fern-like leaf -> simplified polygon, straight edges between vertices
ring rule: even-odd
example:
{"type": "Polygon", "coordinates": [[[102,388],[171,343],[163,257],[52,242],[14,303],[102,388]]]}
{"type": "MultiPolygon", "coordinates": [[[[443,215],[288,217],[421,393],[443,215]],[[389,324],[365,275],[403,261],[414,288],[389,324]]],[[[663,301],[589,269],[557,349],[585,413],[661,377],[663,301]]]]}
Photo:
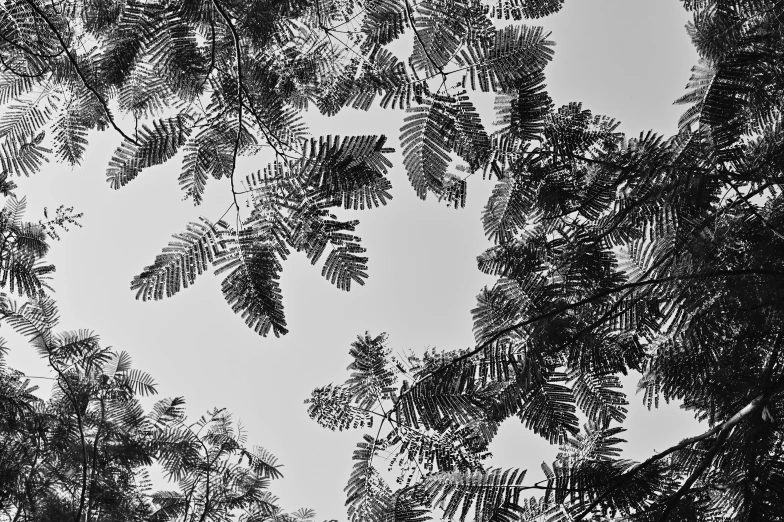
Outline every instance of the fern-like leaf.
{"type": "Polygon", "coordinates": [[[249,231],[244,230],[239,233],[239,240],[231,245],[228,252],[221,259],[221,266],[216,270],[216,274],[229,271],[222,283],[222,290],[224,297],[235,313],[240,314],[248,326],[260,335],[265,336],[272,330],[276,337],[288,333],[283,308],[280,288],[277,281],[282,267],[275,246],[256,234],[253,230],[249,231]]]}
{"type": "Polygon", "coordinates": [[[516,469],[491,469],[483,472],[458,473],[460,472],[430,474],[424,479],[423,486],[432,505],[443,506],[445,519],[465,522],[473,507],[474,522],[488,522],[501,519],[506,515],[507,510],[513,510],[518,505],[526,472],[516,469]]]}
{"type": "Polygon", "coordinates": [[[516,20],[541,18],[556,13],[560,10],[564,0],[492,0],[489,15],[494,18],[507,20],[511,19],[516,20]]]}
{"type": "Polygon", "coordinates": [[[488,41],[480,39],[474,40],[471,46],[464,47],[455,58],[458,67],[466,71],[463,81],[463,88],[468,84],[474,91],[478,87],[484,92],[510,91],[516,82],[542,70],[553,56],[552,44],[543,33],[541,27],[517,26],[509,26],[497,31],[494,38],[488,41]]]}
{"type": "Polygon", "coordinates": [[[149,300],[159,300],[173,295],[194,283],[196,277],[206,271],[209,266],[226,253],[228,237],[232,234],[230,227],[223,221],[213,223],[201,217],[201,222],[193,222],[188,225],[185,232],[173,236],[175,240],[163,249],[163,253],[157,256],[153,264],[147,267],[131,281],[131,290],[137,290],[136,299],[149,300]]]}
{"type": "Polygon", "coordinates": [[[107,179],[112,189],[119,189],[135,178],[145,168],[163,163],[175,155],[191,133],[191,117],[186,114],[180,114],[175,117],[157,120],[153,122],[152,128],[145,125],[139,131],[136,143],[125,139],[115,152],[109,164],[107,171],[107,179]]]}
{"type": "Polygon", "coordinates": [[[429,190],[439,195],[442,192],[447,169],[451,161],[449,155],[454,143],[456,131],[455,119],[451,111],[452,98],[435,95],[432,99],[425,100],[424,106],[409,108],[410,115],[405,118],[401,131],[400,141],[403,149],[404,165],[418,197],[424,200],[429,190]]]}

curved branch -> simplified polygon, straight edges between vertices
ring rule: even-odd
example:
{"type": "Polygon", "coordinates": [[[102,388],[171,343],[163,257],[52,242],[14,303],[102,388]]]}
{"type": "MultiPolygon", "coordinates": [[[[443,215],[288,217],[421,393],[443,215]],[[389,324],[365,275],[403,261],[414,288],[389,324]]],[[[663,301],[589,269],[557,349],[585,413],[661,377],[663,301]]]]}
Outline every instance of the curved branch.
{"type": "Polygon", "coordinates": [[[138,146],[138,142],[127,135],[118,127],[112,116],[107,103],[98,91],[90,84],[79,66],[75,56],[70,51],[67,44],[55,25],[38,5],[32,0],[24,0],[46,23],[60,44],[65,54],[85,87],[98,99],[109,122],[114,129],[125,139],[138,146]]]}
{"type": "Polygon", "coordinates": [[[15,70],[3,57],[0,53],[0,63],[6,70],[10,72],[14,75],[19,77],[30,78],[40,78],[49,71],[45,69],[40,72],[36,73],[26,73],[15,70]]]}
{"type": "Polygon", "coordinates": [[[58,57],[65,51],[61,50],[58,54],[44,54],[40,52],[35,51],[23,44],[21,44],[12,40],[0,32],[0,39],[1,39],[10,45],[19,49],[24,52],[33,56],[46,59],[50,59],[58,57]]]}

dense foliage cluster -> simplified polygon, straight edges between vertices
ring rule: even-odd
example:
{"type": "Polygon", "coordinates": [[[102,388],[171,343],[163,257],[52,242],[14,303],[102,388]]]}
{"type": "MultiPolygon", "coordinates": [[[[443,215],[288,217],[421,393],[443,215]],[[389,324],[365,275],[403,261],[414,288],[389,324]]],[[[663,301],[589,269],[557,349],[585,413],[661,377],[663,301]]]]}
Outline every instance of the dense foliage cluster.
{"type": "MultiPolygon", "coordinates": [[[[391,199],[385,136],[310,137],[299,113],[310,106],[330,116],[344,107],[367,109],[373,104],[408,111],[399,138],[409,182],[423,200],[429,194],[458,208],[465,203],[466,181],[451,168],[497,178],[482,219],[491,246],[478,259],[479,269],[499,279],[481,292],[474,310],[475,347],[398,360],[391,356],[384,337],[362,336],[352,346],[351,376],[345,383],[317,388],[307,402],[311,417],[330,429],[366,428],[345,492],[352,522],[449,520],[781,520],[784,516],[784,358],[781,348],[784,218],[781,105],[784,98],[784,2],[776,0],[682,0],[695,17],[687,29],[701,57],[680,103],[689,105],[674,136],[622,136],[613,118],[594,115],[576,102],[555,108],[546,91],[544,69],[553,52],[542,30],[519,22],[559,11],[562,0],[181,0],[5,0],[0,18],[0,164],[5,172],[0,189],[7,196],[13,189],[7,175],[29,175],[52,157],[78,165],[92,130],[112,130],[123,138],[107,168],[107,181],[115,190],[133,181],[144,169],[181,157],[180,186],[196,205],[202,202],[208,178],[229,178],[235,219],[191,222],[131,284],[142,300],[172,296],[214,265],[228,304],[260,335],[288,332],[277,279],[291,250],[302,252],[341,290],[365,282],[367,263],[354,222],[337,219],[335,208],[372,209],[391,199]],[[678,398],[709,429],[638,464],[619,458],[627,402],[618,375],[638,370],[647,405],[678,398]],[[482,463],[501,422],[513,416],[562,450],[543,483],[526,484],[521,470],[486,469],[482,463]],[[469,93],[476,90],[497,92],[498,132],[485,130],[469,93]],[[238,157],[257,154],[265,146],[274,151],[276,160],[256,173],[239,173],[238,157]],[[395,55],[387,46],[405,34],[414,44],[407,60],[395,55]],[[383,458],[400,473],[396,489],[388,484],[378,466],[383,458]],[[581,430],[577,409],[588,421],[581,430]]],[[[2,215],[1,285],[28,298],[22,306],[2,301],[3,320],[24,332],[57,373],[57,391],[49,401],[36,400],[19,373],[4,372],[4,440],[26,449],[10,451],[2,493],[14,516],[36,518],[39,512],[91,522],[109,509],[146,519],[222,519],[245,508],[247,520],[313,515],[281,515],[266,495],[267,480],[278,474],[269,454],[245,451],[242,437],[220,411],[186,426],[177,400],[160,403],[147,415],[133,397],[152,388],[148,376],[130,369],[127,356],[100,348],[94,335],[83,332],[55,335],[52,302],[46,295],[45,232],[72,221],[72,211],[61,209],[53,223],[22,224],[18,200],[12,199],[2,215]],[[181,487],[145,500],[137,469],[156,458],[181,487]],[[248,466],[228,464],[233,454],[248,466]]]]}
{"type": "Polygon", "coordinates": [[[345,492],[352,521],[449,519],[550,521],[597,520],[781,520],[784,515],[784,357],[782,353],[784,212],[782,191],[783,9],[782,2],[717,0],[685,3],[695,16],[687,28],[702,58],[678,103],[688,104],[678,134],[667,139],[649,132],[632,139],[617,133],[613,119],[594,115],[576,103],[554,108],[543,89],[542,77],[531,76],[498,98],[499,119],[507,126],[489,138],[491,143],[505,143],[484,161],[506,160],[482,218],[491,247],[477,259],[479,269],[499,279],[480,293],[473,313],[476,344],[472,349],[429,353],[404,362],[391,356],[384,337],[363,336],[352,347],[351,377],[344,384],[317,388],[308,401],[310,415],[326,428],[373,427],[356,448],[354,469],[345,492]],[[621,458],[619,442],[627,404],[617,376],[631,371],[641,372],[640,386],[647,407],[678,398],[709,429],[638,464],[621,458]],[[525,484],[520,470],[483,469],[482,461],[501,422],[513,416],[562,450],[555,463],[542,465],[548,478],[540,484],[525,484]],[[382,460],[400,472],[397,489],[385,483],[382,460]],[[577,411],[589,420],[581,430],[577,411]]]}
{"type": "Polygon", "coordinates": [[[224,520],[232,516],[244,521],[309,522],[316,514],[306,508],[290,514],[283,511],[269,490],[270,481],[282,476],[275,457],[261,447],[246,448],[247,435],[225,410],[216,408],[192,423],[186,420],[183,397],[162,399],[146,413],[138,398],[156,394],[156,387],[151,376],[132,367],[129,354],[102,347],[97,335],[87,330],[56,332],[59,310],[47,291],[46,278],[55,268],[44,263],[49,239],[58,237],[56,230],[79,224],[72,209],[59,208],[54,219],[35,223],[23,221],[26,199],[16,199],[12,182],[6,182],[7,201],[0,213],[1,256],[0,286],[19,296],[20,301],[0,292],[0,321],[27,337],[32,348],[45,360],[56,377],[35,376],[53,381],[51,396],[45,400],[24,373],[6,366],[5,355],[10,347],[0,338],[0,520],[19,522],[97,521],[101,520],[146,522],[224,520]],[[149,472],[153,463],[163,470],[172,490],[154,491],[149,472]]]}
{"type": "Polygon", "coordinates": [[[200,205],[208,179],[230,178],[235,219],[191,223],[131,284],[140,299],[161,299],[188,286],[213,263],[224,278],[222,288],[226,301],[258,334],[286,334],[287,328],[277,279],[290,250],[304,252],[314,265],[323,259],[322,275],[343,291],[367,278],[367,262],[354,220],[340,221],[333,208],[371,209],[390,200],[385,136],[310,137],[299,113],[310,106],[329,116],[347,106],[366,109],[376,102],[385,107],[411,110],[400,136],[409,178],[420,198],[432,193],[456,207],[465,203],[465,180],[448,170],[453,152],[473,170],[491,168],[498,174],[504,144],[490,140],[465,89],[505,92],[539,74],[553,52],[541,28],[515,24],[497,30],[490,20],[542,16],[559,10],[562,0],[504,0],[489,6],[477,0],[379,0],[366,3],[340,0],[182,0],[67,0],[53,3],[36,0],[7,0],[0,21],[0,103],[5,105],[0,121],[0,162],[8,172],[26,175],[38,169],[51,153],[59,160],[79,165],[91,130],[113,129],[123,137],[107,168],[107,182],[116,190],[128,184],[149,167],[182,157],[179,182],[187,198],[200,205]],[[275,161],[255,173],[237,173],[238,157],[258,154],[266,146],[275,152],[275,161]],[[413,50],[409,60],[400,60],[385,47],[406,32],[414,33],[413,50]],[[460,88],[445,88],[448,77],[460,82],[460,88]],[[437,92],[430,91],[436,81],[443,82],[437,92]]]}

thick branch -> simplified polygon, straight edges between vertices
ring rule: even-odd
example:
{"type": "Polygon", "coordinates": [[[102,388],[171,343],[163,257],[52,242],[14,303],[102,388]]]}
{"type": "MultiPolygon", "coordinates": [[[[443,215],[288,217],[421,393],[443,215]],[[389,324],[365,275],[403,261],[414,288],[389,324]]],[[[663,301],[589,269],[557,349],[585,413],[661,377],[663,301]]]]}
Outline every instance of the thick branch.
{"type": "MultiPolygon", "coordinates": [[[[580,514],[572,522],[577,522],[585,517],[613,491],[628,478],[629,474],[638,472],[654,463],[675,452],[690,446],[695,443],[719,434],[720,440],[723,432],[725,438],[731,429],[742,420],[758,410],[767,403],[769,399],[784,390],[784,379],[770,390],[757,396],[729,419],[707,431],[699,435],[686,439],[664,451],[654,455],[616,480],[605,492],[600,495],[580,514]]],[[[679,492],[674,495],[683,495],[687,491],[679,492]]],[[[715,454],[709,458],[711,462],[715,454]]]]}
{"type": "Polygon", "coordinates": [[[719,434],[716,440],[695,470],[691,474],[674,495],[667,501],[667,505],[665,509],[657,520],[657,522],[665,522],[681,498],[690,490],[693,485],[711,464],[722,447],[728,436],[730,431],[729,429],[722,429],[719,434]]]}

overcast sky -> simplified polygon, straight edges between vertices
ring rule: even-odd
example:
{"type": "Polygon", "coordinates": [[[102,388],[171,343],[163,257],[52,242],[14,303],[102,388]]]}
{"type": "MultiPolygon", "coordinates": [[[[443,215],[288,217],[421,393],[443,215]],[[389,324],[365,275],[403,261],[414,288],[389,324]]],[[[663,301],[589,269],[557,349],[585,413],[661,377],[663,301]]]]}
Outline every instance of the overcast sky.
{"type": "MultiPolygon", "coordinates": [[[[281,460],[285,477],[272,485],[285,509],[314,508],[320,519],[346,520],[343,489],[352,465],[351,454],[362,432],[327,432],[307,417],[303,401],[315,386],[345,380],[349,346],[358,334],[387,332],[393,349],[465,348],[473,345],[471,311],[480,288],[494,281],[477,270],[475,257],[489,246],[482,233],[479,213],[494,184],[475,175],[469,181],[468,207],[457,212],[431,200],[420,202],[409,184],[399,153],[392,155],[393,199],[387,207],[366,212],[342,212],[339,217],[361,219],[358,230],[368,250],[370,279],[347,294],[332,287],[302,255],[292,255],[285,265],[281,282],[290,334],[280,339],[258,337],[227,307],[220,292],[220,279],[207,273],[194,286],[166,301],[141,303],[128,288],[131,278],[152,261],[172,236],[201,215],[216,221],[231,202],[227,181],[208,181],[205,205],[195,208],[183,199],[177,183],[180,161],[149,170],[120,191],[112,191],[105,180],[105,167],[119,140],[109,132],[95,136],[80,170],[52,164],[30,180],[19,180],[20,194],[28,195],[29,220],[41,219],[44,205],[52,209],[63,203],[85,213],[82,227],[63,236],[49,258],[57,267],[54,282],[63,329],[89,328],[101,335],[104,344],[130,352],[136,366],[154,375],[161,396],[186,396],[189,414],[195,418],[212,406],[228,407],[248,430],[250,443],[264,446],[281,460]]],[[[549,91],[557,105],[580,100],[585,108],[620,119],[621,131],[635,135],[649,129],[670,136],[683,109],[670,103],[682,93],[696,57],[683,27],[690,17],[677,0],[568,0],[560,13],[541,21],[557,43],[553,62],[546,69],[549,91]]],[[[640,460],[699,430],[689,414],[668,406],[652,413],[641,407],[641,396],[631,396],[625,457],[640,460]]],[[[527,431],[513,418],[505,424],[492,446],[494,466],[531,468],[530,482],[541,479],[540,461],[552,461],[557,450],[527,431]]],[[[395,148],[403,113],[373,109],[366,113],[347,110],[331,120],[309,114],[312,134],[386,134],[395,148]]],[[[44,372],[30,347],[14,346],[8,363],[35,376],[44,372]]],[[[240,174],[262,167],[256,160],[242,162],[240,174]]],[[[493,121],[493,114],[481,114],[487,125],[493,121]]],[[[492,107],[488,97],[478,105],[492,107]]]]}

